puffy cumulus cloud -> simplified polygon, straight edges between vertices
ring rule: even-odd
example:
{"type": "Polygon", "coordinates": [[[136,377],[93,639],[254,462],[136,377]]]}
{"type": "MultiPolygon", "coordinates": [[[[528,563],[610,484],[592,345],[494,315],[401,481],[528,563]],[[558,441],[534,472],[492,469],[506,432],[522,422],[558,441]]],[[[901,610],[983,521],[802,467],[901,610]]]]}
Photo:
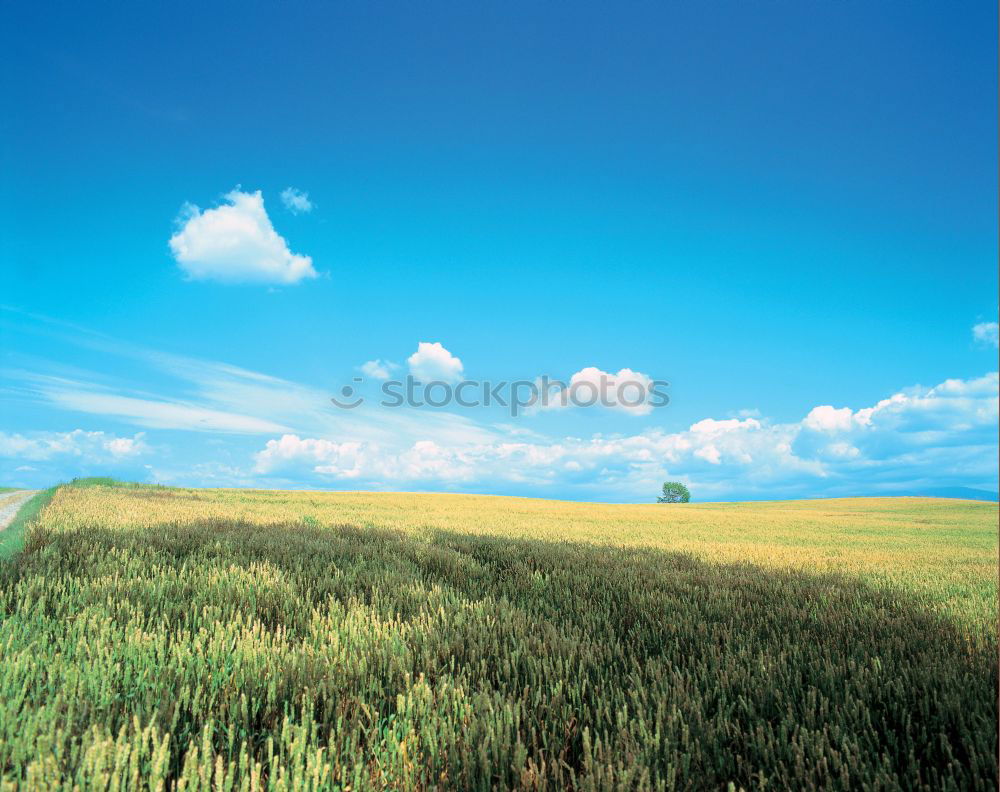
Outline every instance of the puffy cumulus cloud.
{"type": "Polygon", "coordinates": [[[381,380],[388,380],[391,376],[392,372],[400,367],[396,363],[379,359],[365,362],[360,368],[365,375],[374,379],[381,380]]]}
{"type": "Polygon", "coordinates": [[[996,322],[982,322],[973,326],[972,330],[974,339],[979,343],[996,348],[1000,347],[1000,325],[996,322]]]}
{"type": "Polygon", "coordinates": [[[698,435],[709,436],[717,436],[743,429],[761,429],[761,423],[755,418],[730,418],[721,420],[711,419],[704,419],[695,423],[690,427],[690,431],[698,435]]]}
{"type": "Polygon", "coordinates": [[[694,455],[712,464],[719,465],[721,462],[721,455],[718,449],[713,444],[709,444],[693,451],[694,455]]]}
{"type": "Polygon", "coordinates": [[[347,442],[335,442],[323,439],[301,438],[296,435],[284,435],[280,439],[268,441],[265,448],[255,455],[255,471],[262,474],[280,471],[286,474],[298,470],[310,470],[314,473],[340,480],[362,480],[368,483],[382,484],[390,482],[433,481],[445,482],[470,480],[476,471],[473,458],[469,451],[453,447],[446,448],[431,440],[416,441],[411,447],[391,452],[384,451],[377,443],[347,442]]]}
{"type": "Polygon", "coordinates": [[[196,205],[186,205],[178,219],[179,228],[169,241],[170,248],[179,266],[193,279],[208,279],[228,283],[294,284],[304,279],[318,277],[309,256],[291,253],[285,239],[276,232],[265,209],[261,191],[249,193],[236,189],[224,196],[224,205],[202,211],[196,205]]]}
{"type": "Polygon", "coordinates": [[[926,457],[933,449],[962,447],[988,449],[996,446],[998,419],[998,373],[993,373],[971,380],[950,379],[932,388],[916,387],[895,394],[871,407],[858,410],[825,408],[820,421],[810,420],[816,409],[807,417],[796,440],[795,453],[850,458],[857,465],[872,465],[905,455],[909,458],[926,457]]]}
{"type": "MultiPolygon", "coordinates": [[[[788,467],[782,458],[790,455],[787,442],[775,437],[774,430],[745,424],[711,431],[668,433],[654,431],[632,436],[521,440],[514,438],[497,438],[491,442],[447,445],[428,438],[399,449],[373,443],[343,442],[289,435],[270,441],[255,457],[258,473],[307,474],[323,479],[349,480],[374,488],[409,486],[501,490],[510,484],[525,492],[567,485],[613,497],[615,491],[622,500],[655,490],[669,471],[683,471],[688,481],[695,481],[699,472],[708,478],[717,477],[716,468],[749,465],[757,458],[788,467]]],[[[769,472],[749,470],[747,476],[768,480],[769,472]]]]}
{"type": "Polygon", "coordinates": [[[542,409],[555,409],[569,407],[586,407],[598,405],[636,415],[648,415],[654,408],[653,381],[648,375],[624,367],[616,373],[607,372],[595,367],[585,367],[571,376],[568,385],[552,383],[553,387],[546,387],[545,383],[538,383],[543,392],[538,406],[542,409]]]}
{"type": "Polygon", "coordinates": [[[150,450],[143,440],[144,433],[138,433],[131,437],[119,437],[99,431],[78,430],[66,432],[39,432],[26,435],[0,432],[0,457],[22,460],[43,461],[61,457],[79,457],[98,462],[119,460],[140,455],[150,450]]]}
{"type": "Polygon", "coordinates": [[[802,422],[804,426],[815,431],[830,433],[849,430],[852,426],[855,417],[850,408],[835,408],[831,406],[825,405],[813,408],[802,422]]]}
{"type": "Polygon", "coordinates": [[[141,441],[134,437],[130,438],[124,437],[117,437],[104,443],[104,448],[115,457],[131,456],[139,453],[143,450],[143,445],[141,441]]]}
{"type": "Polygon", "coordinates": [[[349,478],[353,477],[352,471],[358,471],[357,456],[362,444],[355,442],[339,443],[324,439],[302,438],[293,434],[285,434],[280,439],[268,441],[264,450],[255,455],[255,471],[262,473],[268,473],[276,470],[300,467],[311,468],[318,472],[336,472],[341,477],[349,478]]]}
{"type": "Polygon", "coordinates": [[[650,498],[665,478],[680,479],[693,488],[697,499],[844,495],[936,486],[972,486],[995,490],[997,471],[998,377],[995,373],[973,380],[949,380],[933,388],[911,388],[860,410],[824,406],[811,410],[800,422],[779,424],[756,418],[703,419],[676,433],[653,430],[634,435],[555,438],[512,433],[465,443],[451,443],[429,438],[399,447],[365,442],[345,442],[288,435],[269,442],[256,456],[256,470],[264,474],[281,473],[322,480],[347,480],[378,489],[405,486],[470,490],[575,493],[622,500],[650,498]]]}
{"type": "Polygon", "coordinates": [[[289,187],[281,192],[280,197],[287,210],[294,214],[309,213],[315,207],[309,198],[308,193],[293,187],[289,187]]]}
{"type": "Polygon", "coordinates": [[[410,372],[417,379],[425,382],[434,381],[456,382],[463,377],[463,365],[460,359],[454,356],[440,342],[419,342],[417,350],[407,360],[410,372]]]}

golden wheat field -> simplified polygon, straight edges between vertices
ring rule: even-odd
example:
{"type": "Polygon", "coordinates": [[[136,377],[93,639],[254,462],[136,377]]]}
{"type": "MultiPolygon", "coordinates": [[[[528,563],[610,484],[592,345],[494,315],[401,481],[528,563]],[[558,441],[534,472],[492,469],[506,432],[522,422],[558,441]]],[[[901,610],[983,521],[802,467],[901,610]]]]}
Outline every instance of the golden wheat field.
{"type": "Polygon", "coordinates": [[[25,551],[1,565],[0,767],[3,789],[881,789],[996,789],[997,504],[922,498],[871,498],[731,504],[612,505],[484,496],[184,489],[84,482],[62,487],[26,532],[25,551]]]}
{"type": "Polygon", "coordinates": [[[749,562],[776,569],[839,572],[898,585],[929,597],[932,603],[978,623],[996,627],[997,613],[998,506],[992,503],[931,498],[856,498],[740,503],[676,504],[604,504],[476,495],[242,490],[63,488],[47,511],[47,524],[68,530],[94,525],[123,530],[139,530],[165,524],[221,520],[271,527],[297,523],[333,525],[348,524],[393,531],[426,541],[441,532],[457,532],[475,536],[630,547],[687,553],[709,562],[749,562]]]}

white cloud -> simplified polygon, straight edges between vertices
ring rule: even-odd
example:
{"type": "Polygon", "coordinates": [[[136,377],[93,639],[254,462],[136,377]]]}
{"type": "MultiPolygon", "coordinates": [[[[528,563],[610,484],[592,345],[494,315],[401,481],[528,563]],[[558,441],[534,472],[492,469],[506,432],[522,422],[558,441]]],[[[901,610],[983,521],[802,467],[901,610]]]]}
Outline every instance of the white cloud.
{"type": "MultiPolygon", "coordinates": [[[[655,431],[633,436],[550,439],[531,441],[498,438],[488,443],[448,444],[427,438],[400,448],[370,443],[344,443],[287,435],[271,441],[254,457],[258,473],[284,472],[292,475],[355,481],[358,486],[381,488],[416,484],[432,488],[462,486],[481,490],[486,482],[491,491],[513,484],[542,492],[554,486],[572,486],[592,491],[603,491],[605,497],[628,499],[656,489],[669,470],[702,471],[728,463],[753,461],[736,437],[726,438],[717,433],[692,440],[690,431],[672,434],[655,431]]],[[[744,444],[765,446],[775,438],[771,435],[743,438],[744,444]]],[[[787,446],[777,453],[788,454],[787,446]]]]}
{"type": "MultiPolygon", "coordinates": [[[[586,367],[572,375],[566,388],[551,382],[546,393],[542,393],[537,408],[544,410],[598,405],[636,415],[647,415],[655,409],[652,400],[653,381],[648,375],[623,367],[616,373],[607,372],[595,367],[586,367]]],[[[541,381],[537,381],[540,391],[546,390],[546,385],[541,381]]]]}
{"type": "Polygon", "coordinates": [[[742,419],[731,418],[727,419],[703,419],[690,427],[689,431],[699,436],[710,437],[741,429],[748,429],[755,430],[761,428],[761,422],[754,418],[748,418],[742,419]]]}
{"type": "Polygon", "coordinates": [[[46,390],[46,395],[53,404],[62,408],[92,414],[114,416],[149,428],[176,429],[204,432],[217,432],[247,434],[271,433],[288,429],[281,424],[264,418],[212,409],[190,403],[139,398],[87,389],[85,385],[77,388],[71,387],[51,387],[46,390]]]}
{"type": "MultiPolygon", "coordinates": [[[[801,420],[776,424],[760,414],[704,419],[676,431],[653,429],[634,434],[557,437],[540,432],[537,422],[489,422],[488,413],[381,408],[368,403],[352,411],[332,408],[328,391],[218,362],[182,357],[119,342],[75,328],[48,328],[68,345],[61,359],[69,361],[80,344],[107,357],[127,358],[127,366],[104,366],[129,372],[132,382],[116,382],[105,373],[82,371],[35,360],[32,371],[4,371],[5,389],[36,400],[40,409],[67,409],[112,417],[144,427],[208,432],[197,441],[172,433],[173,450],[157,441],[155,478],[188,485],[281,486],[327,486],[341,482],[353,489],[440,489],[608,500],[650,500],[664,480],[680,480],[691,486],[696,500],[889,493],[958,486],[997,490],[997,439],[1000,381],[996,372],[974,379],[948,379],[933,387],[911,386],[861,409],[841,405],[804,409],[801,420]],[[254,472],[243,438],[230,439],[222,433],[259,434],[254,472]],[[142,383],[157,382],[156,395],[140,390],[142,383]],[[62,376],[38,374],[40,364],[62,376]],[[205,459],[205,437],[214,449],[205,459]]],[[[34,457],[47,457],[46,472],[19,478],[36,486],[94,470],[77,452],[86,447],[120,471],[128,466],[114,459],[139,460],[140,434],[129,444],[108,433],[26,433],[0,436],[0,449],[12,454],[9,480],[15,482],[14,468],[34,457]]],[[[658,410],[663,421],[672,418],[670,410],[658,410]]]]}
{"type": "Polygon", "coordinates": [[[997,348],[1000,347],[1000,325],[996,322],[982,322],[973,326],[972,330],[974,339],[979,343],[997,348]]]}
{"type": "Polygon", "coordinates": [[[831,432],[846,431],[853,425],[854,417],[851,408],[835,408],[831,406],[825,405],[813,408],[803,421],[803,425],[815,431],[831,432]]]}
{"type": "Polygon", "coordinates": [[[140,455],[148,451],[148,447],[143,441],[144,434],[140,432],[131,437],[119,437],[99,431],[86,431],[77,429],[69,432],[35,432],[28,435],[0,432],[0,457],[34,461],[42,461],[60,457],[82,457],[92,461],[111,461],[140,455]]]}
{"type": "Polygon", "coordinates": [[[280,197],[285,207],[293,214],[308,213],[315,207],[308,197],[308,193],[293,187],[289,187],[281,192],[280,197]]]}
{"type": "Polygon", "coordinates": [[[140,453],[143,445],[139,439],[141,434],[133,438],[119,437],[106,441],[103,447],[107,450],[115,457],[122,457],[131,456],[140,453]]]}
{"type": "MultiPolygon", "coordinates": [[[[113,341],[77,330],[66,336],[68,358],[74,346],[82,344],[107,356],[127,359],[132,382],[112,379],[102,373],[73,369],[73,379],[23,370],[6,370],[3,375],[47,407],[112,417],[143,427],[212,433],[273,435],[292,432],[378,442],[415,442],[428,432],[444,443],[479,442],[498,436],[496,431],[466,414],[434,412],[410,408],[380,409],[374,401],[354,410],[338,410],[331,405],[329,391],[223,363],[163,353],[156,350],[113,341]],[[155,379],[161,385],[155,396],[135,386],[155,379]]],[[[44,364],[62,372],[64,367],[44,364]]]]}
{"type": "Polygon", "coordinates": [[[265,209],[261,192],[246,193],[236,189],[226,195],[224,205],[202,211],[194,205],[186,205],[179,220],[180,228],[169,240],[169,246],[179,266],[193,279],[207,279],[230,283],[245,282],[275,284],[294,284],[305,278],[318,277],[309,256],[291,253],[285,240],[274,229],[265,209]]]}
{"type": "Polygon", "coordinates": [[[257,472],[269,475],[283,472],[299,479],[352,481],[352,486],[378,488],[416,487],[498,491],[510,490],[538,494],[575,492],[622,500],[650,498],[665,478],[679,479],[691,486],[699,500],[731,497],[844,495],[934,486],[975,486],[996,489],[997,464],[998,376],[994,373],[974,380],[949,380],[933,388],[911,388],[858,411],[824,406],[811,410],[801,422],[775,425],[758,418],[705,419],[673,434],[654,429],[637,435],[552,438],[511,434],[456,442],[428,436],[402,444],[334,440],[286,435],[268,442],[255,458],[257,472]]]}
{"type": "Polygon", "coordinates": [[[447,446],[430,439],[419,440],[406,447],[393,450],[381,447],[378,443],[356,442],[336,442],[285,434],[280,439],[268,441],[265,448],[255,455],[255,470],[260,473],[297,471],[301,473],[312,472],[331,479],[363,482],[367,486],[396,486],[400,483],[433,481],[445,484],[468,483],[483,472],[483,464],[496,454],[494,446],[447,446]]]}
{"type": "Polygon", "coordinates": [[[361,443],[353,442],[338,443],[324,439],[302,438],[293,434],[285,434],[280,439],[268,441],[264,450],[255,454],[255,471],[265,473],[304,462],[308,466],[331,472],[335,469],[340,472],[340,477],[352,478],[352,471],[357,471],[357,453],[361,447],[361,443]]]}
{"type": "Polygon", "coordinates": [[[721,455],[718,449],[713,444],[709,444],[693,451],[694,455],[712,464],[717,465],[721,464],[721,455]]]}
{"type": "Polygon", "coordinates": [[[391,362],[378,359],[365,362],[360,368],[362,372],[367,376],[379,380],[387,380],[390,378],[392,371],[398,368],[398,364],[391,362]]]}
{"type": "Polygon", "coordinates": [[[412,375],[423,382],[434,381],[456,382],[463,377],[463,366],[461,360],[453,355],[439,342],[419,342],[417,350],[407,360],[412,375]]]}

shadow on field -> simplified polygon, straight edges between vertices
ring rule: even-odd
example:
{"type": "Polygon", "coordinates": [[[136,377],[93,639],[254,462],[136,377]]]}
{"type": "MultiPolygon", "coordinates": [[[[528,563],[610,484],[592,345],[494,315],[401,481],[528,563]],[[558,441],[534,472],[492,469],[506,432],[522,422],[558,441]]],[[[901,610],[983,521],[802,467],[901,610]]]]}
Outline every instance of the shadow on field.
{"type": "MultiPolygon", "coordinates": [[[[839,575],[777,572],[746,564],[717,564],[663,551],[440,533],[421,538],[358,527],[205,522],[117,532],[97,526],[59,535],[36,528],[22,557],[0,569],[3,591],[35,592],[34,601],[8,595],[4,619],[30,622],[52,654],[72,667],[73,620],[106,625],[91,641],[106,642],[107,686],[77,689],[76,722],[58,724],[77,737],[98,723],[113,735],[136,715],[143,724],[153,717],[173,735],[169,778],[180,778],[210,721],[212,750],[227,762],[262,762],[264,777],[278,775],[296,756],[283,731],[297,725],[312,749],[324,748],[333,782],[409,788],[719,789],[731,782],[748,789],[996,789],[997,780],[996,636],[968,635],[911,595],[839,575]],[[140,627],[161,649],[146,654],[126,636],[140,627]],[[151,673],[123,675],[114,670],[126,661],[151,673]]],[[[52,689],[41,682],[26,700],[43,709],[52,689]]],[[[0,756],[16,778],[21,766],[0,748],[0,756]]]]}

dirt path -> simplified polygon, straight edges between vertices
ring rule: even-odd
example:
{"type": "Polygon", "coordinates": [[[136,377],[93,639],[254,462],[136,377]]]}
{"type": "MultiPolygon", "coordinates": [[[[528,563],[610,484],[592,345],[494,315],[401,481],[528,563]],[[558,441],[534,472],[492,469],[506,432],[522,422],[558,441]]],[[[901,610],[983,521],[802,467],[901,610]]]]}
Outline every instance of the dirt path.
{"type": "Polygon", "coordinates": [[[20,508],[27,500],[38,492],[37,490],[19,490],[14,492],[4,493],[0,493],[0,531],[4,531],[14,518],[20,508]]]}

